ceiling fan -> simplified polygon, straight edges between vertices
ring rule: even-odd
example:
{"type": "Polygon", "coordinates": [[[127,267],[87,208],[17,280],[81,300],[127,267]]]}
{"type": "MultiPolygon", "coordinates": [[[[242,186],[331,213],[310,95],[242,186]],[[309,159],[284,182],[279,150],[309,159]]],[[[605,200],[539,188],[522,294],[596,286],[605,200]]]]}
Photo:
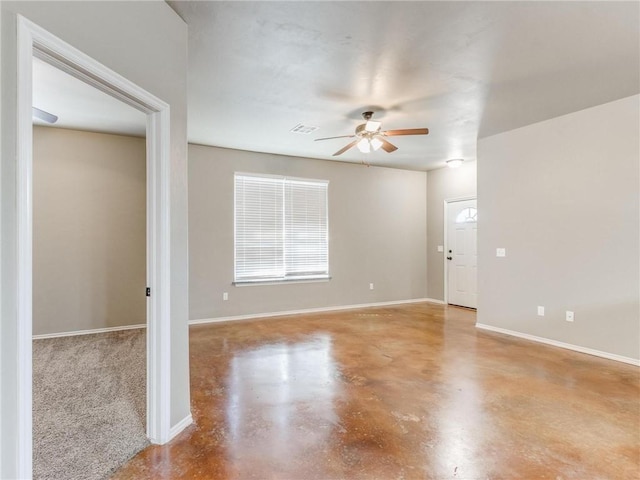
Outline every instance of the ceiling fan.
{"type": "Polygon", "coordinates": [[[369,111],[365,111],[362,115],[366,123],[357,126],[354,135],[347,135],[314,139],[317,141],[340,138],[356,138],[352,142],[347,145],[333,154],[334,157],[340,155],[356,145],[361,152],[366,153],[377,150],[381,148],[388,153],[394,152],[398,148],[385,139],[385,137],[406,135],[425,135],[429,133],[428,128],[405,129],[380,131],[382,122],[370,120],[375,112],[369,111]]]}

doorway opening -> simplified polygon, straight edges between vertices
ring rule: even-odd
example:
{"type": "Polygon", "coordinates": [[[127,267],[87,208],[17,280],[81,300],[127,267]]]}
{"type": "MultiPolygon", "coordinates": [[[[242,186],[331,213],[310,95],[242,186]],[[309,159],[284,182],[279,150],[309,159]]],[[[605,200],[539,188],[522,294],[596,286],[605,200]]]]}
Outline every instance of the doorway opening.
{"type": "Polygon", "coordinates": [[[33,154],[33,471],[33,479],[82,478],[103,478],[149,444],[146,434],[146,296],[146,117],[143,113],[39,59],[33,58],[33,103],[34,107],[33,154]]]}
{"type": "Polygon", "coordinates": [[[445,303],[453,305],[476,309],[478,296],[477,279],[477,201],[475,197],[466,197],[457,199],[445,200],[444,208],[445,230],[444,234],[445,242],[445,257],[444,261],[445,283],[445,303]]]}
{"type": "Polygon", "coordinates": [[[18,236],[17,257],[18,337],[17,346],[18,368],[17,389],[18,401],[16,447],[17,451],[17,470],[19,478],[32,478],[32,415],[33,251],[33,170],[32,79],[33,59],[37,58],[110,95],[143,113],[146,117],[146,284],[151,294],[146,300],[147,401],[146,416],[146,435],[152,443],[162,444],[170,439],[170,304],[169,209],[170,175],[169,152],[169,105],[22,16],[18,16],[18,113],[17,184],[17,226],[18,236]]]}

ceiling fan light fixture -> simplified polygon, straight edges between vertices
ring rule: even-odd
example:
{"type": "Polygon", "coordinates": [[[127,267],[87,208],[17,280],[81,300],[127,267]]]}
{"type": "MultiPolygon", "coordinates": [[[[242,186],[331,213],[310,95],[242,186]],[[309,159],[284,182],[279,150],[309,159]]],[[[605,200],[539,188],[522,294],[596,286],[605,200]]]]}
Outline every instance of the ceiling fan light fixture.
{"type": "Polygon", "coordinates": [[[365,130],[369,132],[376,132],[380,129],[382,122],[378,121],[376,121],[368,120],[365,125],[365,130]]]}
{"type": "Polygon", "coordinates": [[[446,161],[447,166],[450,168],[459,168],[462,164],[464,160],[460,158],[456,159],[451,159],[446,161]]]}
{"type": "Polygon", "coordinates": [[[379,150],[383,143],[381,140],[375,137],[370,140],[370,142],[371,148],[375,151],[379,150]]]}
{"type": "Polygon", "coordinates": [[[395,136],[418,135],[425,135],[429,133],[429,128],[400,129],[380,131],[382,122],[374,121],[370,121],[373,114],[372,110],[361,113],[366,123],[357,125],[354,134],[330,137],[316,138],[315,141],[336,139],[339,138],[348,138],[355,139],[333,154],[333,156],[338,156],[355,146],[363,153],[368,153],[382,149],[387,153],[391,153],[399,149],[385,138],[395,136]]]}
{"type": "Polygon", "coordinates": [[[362,138],[357,144],[357,148],[363,153],[369,153],[371,150],[371,145],[368,138],[362,138]]]}

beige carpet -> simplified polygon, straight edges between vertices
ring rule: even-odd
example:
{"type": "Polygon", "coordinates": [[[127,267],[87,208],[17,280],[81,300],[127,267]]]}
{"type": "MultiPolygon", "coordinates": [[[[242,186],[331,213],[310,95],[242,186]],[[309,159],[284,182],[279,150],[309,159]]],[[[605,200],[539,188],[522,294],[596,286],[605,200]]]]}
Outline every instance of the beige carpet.
{"type": "Polygon", "coordinates": [[[145,431],[146,397],[146,329],[138,329],[117,332],[51,339],[33,340],[33,406],[34,480],[69,480],[104,479],[136,453],[148,445],[145,431]]]}

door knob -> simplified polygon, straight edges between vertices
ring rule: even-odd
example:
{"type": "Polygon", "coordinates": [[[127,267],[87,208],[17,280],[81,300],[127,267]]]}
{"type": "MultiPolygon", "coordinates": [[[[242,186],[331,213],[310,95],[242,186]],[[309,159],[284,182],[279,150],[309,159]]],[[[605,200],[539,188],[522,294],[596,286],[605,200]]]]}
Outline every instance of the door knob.
{"type": "Polygon", "coordinates": [[[447,258],[447,260],[452,260],[452,258],[453,257],[449,256],[445,258],[447,258]]]}

